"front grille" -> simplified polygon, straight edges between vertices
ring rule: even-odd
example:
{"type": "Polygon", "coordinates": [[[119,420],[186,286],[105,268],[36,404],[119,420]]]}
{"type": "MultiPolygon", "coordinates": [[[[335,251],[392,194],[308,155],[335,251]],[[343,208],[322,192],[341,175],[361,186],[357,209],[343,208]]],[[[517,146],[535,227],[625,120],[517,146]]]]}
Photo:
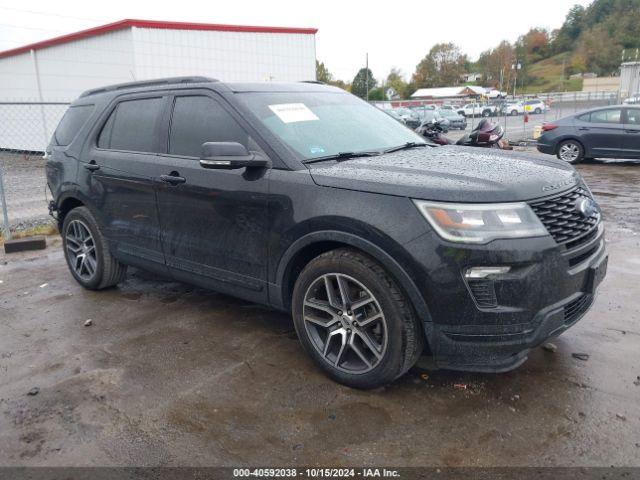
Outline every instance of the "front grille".
{"type": "Polygon", "coordinates": [[[601,216],[597,210],[590,216],[586,218],[576,209],[576,202],[580,197],[591,198],[587,190],[579,186],[570,192],[529,204],[556,242],[560,244],[571,242],[571,249],[586,242],[592,236],[587,234],[595,228],[601,216]]]}
{"type": "Polygon", "coordinates": [[[564,318],[565,324],[570,324],[572,323],[589,308],[591,302],[592,296],[587,294],[584,294],[579,297],[566,305],[564,308],[564,318]]]}
{"type": "Polygon", "coordinates": [[[467,282],[478,307],[483,308],[493,308],[497,307],[497,300],[495,292],[494,283],[492,280],[482,279],[468,279],[467,282]]]}

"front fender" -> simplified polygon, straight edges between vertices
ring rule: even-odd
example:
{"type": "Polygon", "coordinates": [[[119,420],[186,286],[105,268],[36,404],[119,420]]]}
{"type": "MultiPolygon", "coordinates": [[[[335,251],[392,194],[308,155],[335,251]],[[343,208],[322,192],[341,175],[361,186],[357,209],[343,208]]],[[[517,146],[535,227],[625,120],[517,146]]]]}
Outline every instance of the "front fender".
{"type": "MultiPolygon", "coordinates": [[[[427,333],[431,331],[430,327],[432,320],[426,302],[411,278],[411,272],[407,263],[403,265],[383,249],[375,244],[354,234],[335,230],[323,230],[309,233],[294,241],[285,252],[281,258],[276,271],[275,283],[269,283],[269,293],[270,303],[275,307],[283,308],[287,305],[286,292],[288,281],[287,276],[292,262],[303,249],[315,243],[328,242],[334,242],[352,247],[364,252],[378,261],[399,284],[410,300],[427,333]]],[[[397,244],[397,248],[403,250],[401,246],[397,244]]]]}

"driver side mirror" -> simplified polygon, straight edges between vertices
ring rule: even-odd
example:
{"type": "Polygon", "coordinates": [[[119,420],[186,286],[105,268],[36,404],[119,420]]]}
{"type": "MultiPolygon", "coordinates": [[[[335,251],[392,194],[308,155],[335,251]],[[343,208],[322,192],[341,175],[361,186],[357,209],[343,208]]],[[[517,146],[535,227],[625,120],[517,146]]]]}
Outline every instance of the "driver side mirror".
{"type": "Polygon", "coordinates": [[[214,169],[236,169],[253,167],[262,168],[270,167],[270,161],[255,153],[249,152],[245,146],[237,142],[205,142],[202,146],[202,151],[200,159],[200,164],[203,168],[214,169]]]}

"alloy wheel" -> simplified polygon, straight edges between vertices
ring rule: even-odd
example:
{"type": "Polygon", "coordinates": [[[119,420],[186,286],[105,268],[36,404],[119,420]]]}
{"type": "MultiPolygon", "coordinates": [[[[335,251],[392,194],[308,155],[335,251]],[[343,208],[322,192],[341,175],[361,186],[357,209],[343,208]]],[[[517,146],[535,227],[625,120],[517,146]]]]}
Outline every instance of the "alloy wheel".
{"type": "Polygon", "coordinates": [[[578,158],[580,151],[578,145],[572,143],[568,143],[561,146],[559,151],[559,155],[562,160],[569,162],[573,162],[578,158]]]}
{"type": "Polygon", "coordinates": [[[65,237],[67,254],[71,267],[76,274],[84,280],[91,280],[96,273],[97,265],[97,257],[94,239],[88,227],[81,220],[73,220],[68,225],[65,237]]]}
{"type": "Polygon", "coordinates": [[[303,309],[304,326],[313,346],[326,362],[336,369],[353,374],[364,374],[374,369],[385,355],[388,342],[387,322],[378,300],[363,284],[350,276],[338,273],[329,273],[317,278],[310,286],[305,293],[303,309]]]}

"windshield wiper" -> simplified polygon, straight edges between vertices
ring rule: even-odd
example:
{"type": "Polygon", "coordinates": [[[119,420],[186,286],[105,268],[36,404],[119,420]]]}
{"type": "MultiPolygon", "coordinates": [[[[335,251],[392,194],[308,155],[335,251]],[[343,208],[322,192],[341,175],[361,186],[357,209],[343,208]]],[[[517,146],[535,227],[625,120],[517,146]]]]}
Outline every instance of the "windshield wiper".
{"type": "Polygon", "coordinates": [[[307,160],[302,163],[309,164],[323,161],[332,160],[337,160],[339,161],[353,158],[362,157],[368,157],[377,156],[382,153],[378,151],[363,151],[359,152],[340,152],[336,154],[321,157],[317,157],[307,160]]]}
{"type": "Polygon", "coordinates": [[[383,151],[384,154],[417,147],[431,146],[431,145],[427,143],[409,142],[405,143],[405,144],[387,149],[383,151]]]}

